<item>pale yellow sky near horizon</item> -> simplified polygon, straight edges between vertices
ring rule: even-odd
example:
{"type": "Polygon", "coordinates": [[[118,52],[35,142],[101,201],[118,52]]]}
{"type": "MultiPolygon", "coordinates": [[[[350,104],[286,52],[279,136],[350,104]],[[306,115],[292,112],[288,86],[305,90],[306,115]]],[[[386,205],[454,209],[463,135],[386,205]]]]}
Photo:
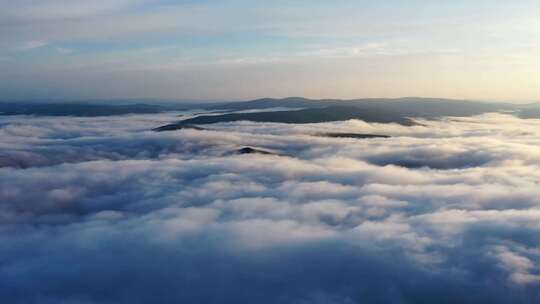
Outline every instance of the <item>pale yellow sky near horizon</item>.
{"type": "Polygon", "coordinates": [[[312,98],[337,98],[394,97],[413,96],[521,102],[540,101],[540,1],[526,0],[505,1],[467,0],[394,0],[386,2],[341,0],[333,2],[300,0],[295,2],[279,1],[270,3],[259,1],[231,0],[196,1],[185,3],[156,0],[96,0],[90,4],[82,0],[43,0],[38,5],[31,1],[16,2],[0,0],[0,23],[5,24],[0,31],[0,99],[66,98],[70,99],[109,98],[152,98],[218,100],[244,100],[268,96],[273,97],[301,96],[312,98]]]}

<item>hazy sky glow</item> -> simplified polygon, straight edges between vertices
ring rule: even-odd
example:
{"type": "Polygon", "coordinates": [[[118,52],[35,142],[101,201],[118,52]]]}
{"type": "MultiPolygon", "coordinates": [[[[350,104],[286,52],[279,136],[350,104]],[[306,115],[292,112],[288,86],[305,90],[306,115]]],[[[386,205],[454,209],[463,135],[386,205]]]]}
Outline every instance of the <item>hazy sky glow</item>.
{"type": "Polygon", "coordinates": [[[129,0],[0,0],[0,99],[51,98],[121,98],[144,97],[189,99],[246,99],[264,96],[292,96],[350,98],[362,97],[425,96],[523,101],[540,99],[540,1],[534,0],[497,1],[472,0],[306,1],[301,1],[129,0]]]}

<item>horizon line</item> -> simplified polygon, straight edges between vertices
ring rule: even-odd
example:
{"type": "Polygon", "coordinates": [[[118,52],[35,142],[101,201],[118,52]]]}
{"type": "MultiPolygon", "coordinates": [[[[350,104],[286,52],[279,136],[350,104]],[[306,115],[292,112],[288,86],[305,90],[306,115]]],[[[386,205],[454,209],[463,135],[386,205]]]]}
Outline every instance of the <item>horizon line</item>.
{"type": "Polygon", "coordinates": [[[145,97],[130,97],[122,98],[118,97],[106,98],[16,98],[0,99],[0,102],[7,103],[19,102],[40,103],[69,103],[92,102],[148,102],[193,103],[220,103],[247,102],[268,99],[275,100],[302,99],[312,101],[341,101],[378,100],[400,100],[411,99],[434,100],[459,101],[471,102],[504,103],[523,104],[540,102],[539,100],[505,100],[483,99],[452,98],[446,97],[430,97],[412,96],[390,97],[369,97],[347,98],[329,98],[327,97],[317,98],[298,96],[293,95],[284,97],[273,97],[267,96],[254,98],[238,99],[212,99],[190,98],[167,98],[145,97]]]}

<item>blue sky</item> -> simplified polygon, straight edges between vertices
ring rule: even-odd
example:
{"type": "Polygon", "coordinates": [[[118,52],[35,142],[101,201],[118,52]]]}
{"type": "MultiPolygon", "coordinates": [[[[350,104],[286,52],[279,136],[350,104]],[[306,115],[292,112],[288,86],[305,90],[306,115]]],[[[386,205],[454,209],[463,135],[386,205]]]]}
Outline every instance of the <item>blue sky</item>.
{"type": "Polygon", "coordinates": [[[368,97],[422,96],[523,101],[540,99],[540,3],[528,0],[506,1],[459,0],[449,1],[394,0],[386,1],[237,1],[67,0],[0,0],[0,93],[2,99],[49,98],[109,98],[242,99],[270,96],[280,97],[296,95],[317,98],[328,97],[345,98],[368,97]]]}

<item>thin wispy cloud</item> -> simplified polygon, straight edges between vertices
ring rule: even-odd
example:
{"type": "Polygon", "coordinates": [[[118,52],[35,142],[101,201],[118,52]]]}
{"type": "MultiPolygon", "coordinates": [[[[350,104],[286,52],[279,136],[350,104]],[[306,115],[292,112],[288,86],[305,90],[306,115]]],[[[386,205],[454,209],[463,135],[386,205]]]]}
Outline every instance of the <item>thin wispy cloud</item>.
{"type": "Polygon", "coordinates": [[[28,51],[46,46],[48,45],[48,43],[44,41],[41,41],[35,40],[33,41],[28,41],[23,43],[19,46],[15,49],[17,50],[22,51],[28,51]]]}

